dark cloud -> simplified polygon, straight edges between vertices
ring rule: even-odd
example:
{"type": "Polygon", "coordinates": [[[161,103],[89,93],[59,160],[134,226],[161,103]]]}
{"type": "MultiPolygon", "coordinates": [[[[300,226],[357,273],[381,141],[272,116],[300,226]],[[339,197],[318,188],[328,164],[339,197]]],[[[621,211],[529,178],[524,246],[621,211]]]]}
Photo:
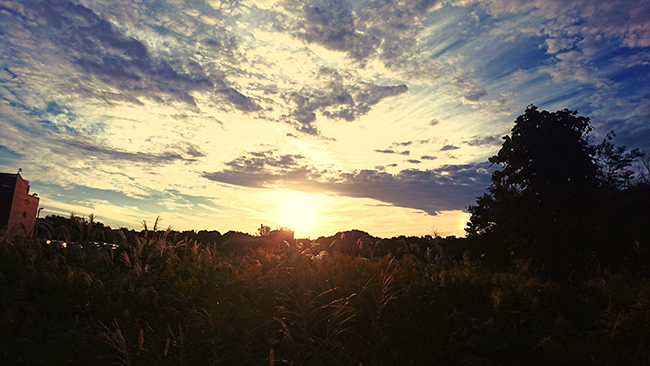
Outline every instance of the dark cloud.
{"type": "Polygon", "coordinates": [[[237,107],[240,111],[249,112],[256,111],[260,109],[259,105],[251,98],[244,95],[235,89],[224,85],[221,88],[215,89],[215,93],[220,95],[228,102],[232,105],[237,107]]]}
{"type": "Polygon", "coordinates": [[[486,169],[487,164],[476,164],[478,165],[446,166],[431,170],[421,170],[409,169],[403,170],[396,174],[369,170],[365,170],[341,175],[342,182],[325,184],[328,189],[337,193],[353,197],[368,197],[392,204],[396,206],[414,208],[423,210],[432,215],[441,210],[457,209],[473,203],[475,199],[489,184],[489,175],[486,169]]]}
{"type": "Polygon", "coordinates": [[[350,4],[342,0],[312,0],[306,4],[301,1],[286,0],[283,7],[291,12],[293,16],[280,15],[276,17],[275,28],[288,31],[296,37],[321,45],[330,50],[345,52],[347,56],[364,64],[368,59],[377,55],[390,67],[396,69],[402,63],[398,60],[411,54],[417,43],[416,36],[423,28],[421,21],[431,9],[444,2],[440,0],[410,0],[397,2],[392,0],[372,0],[355,13],[350,4]]]}
{"type": "Polygon", "coordinates": [[[194,146],[189,146],[186,151],[188,155],[189,155],[196,158],[201,157],[205,157],[206,155],[202,152],[195,148],[197,147],[194,146]]]}
{"type": "Polygon", "coordinates": [[[275,156],[272,150],[267,151],[259,152],[251,152],[249,156],[241,156],[236,159],[229,162],[225,163],[232,171],[244,173],[250,173],[254,174],[263,172],[270,168],[274,168],[282,172],[289,171],[299,166],[298,161],[305,158],[300,155],[293,155],[289,154],[285,155],[275,156]]]}
{"type": "Polygon", "coordinates": [[[310,192],[330,192],[351,197],[364,197],[374,199],[402,207],[409,207],[423,210],[432,215],[441,210],[457,209],[471,204],[475,199],[489,184],[488,163],[461,165],[449,165],[429,170],[406,169],[394,174],[386,172],[384,167],[347,172],[320,170],[306,163],[301,155],[277,155],[272,151],[263,151],[250,153],[226,163],[227,168],[217,172],[204,172],[202,177],[218,182],[248,187],[265,188],[285,187],[310,192]]]}
{"type": "Polygon", "coordinates": [[[386,154],[391,154],[406,155],[406,156],[410,155],[410,151],[406,150],[402,151],[396,151],[392,149],[385,149],[383,150],[373,150],[376,152],[386,154]]]}
{"type": "Polygon", "coordinates": [[[341,0],[323,0],[319,1],[313,1],[303,6],[304,21],[295,34],[306,41],[320,44],[332,50],[347,52],[348,56],[358,60],[363,60],[376,53],[377,47],[382,43],[380,39],[371,34],[358,32],[355,28],[355,15],[350,4],[341,0]]]}
{"type": "Polygon", "coordinates": [[[477,102],[488,95],[487,91],[481,86],[477,82],[477,81],[468,76],[463,74],[458,76],[452,81],[451,85],[455,86],[459,91],[462,95],[462,97],[466,102],[473,103],[477,102]]]}
{"type": "Polygon", "coordinates": [[[496,145],[500,145],[502,141],[501,135],[484,136],[477,135],[468,140],[462,142],[470,146],[483,146],[496,145]]]}
{"type": "Polygon", "coordinates": [[[436,119],[432,119],[429,123],[430,126],[435,126],[439,124],[440,122],[436,119]]]}
{"type": "MultiPolygon", "coordinates": [[[[650,21],[646,15],[650,12],[650,1],[606,0],[576,1],[569,2],[552,0],[524,1],[501,0],[482,1],[481,3],[491,15],[499,15],[505,13],[525,12],[535,7],[536,13],[554,21],[544,26],[556,32],[551,32],[550,36],[558,37],[557,27],[564,32],[563,36],[569,38],[582,38],[580,46],[592,46],[597,42],[601,42],[603,35],[615,37],[620,44],[626,47],[650,47],[650,21]],[[567,14],[576,14],[572,16],[564,16],[567,14]]],[[[563,39],[554,39],[554,41],[567,42],[563,39]]]]}
{"type": "Polygon", "coordinates": [[[372,107],[383,99],[405,93],[408,89],[406,85],[382,86],[363,82],[349,81],[335,70],[322,67],[317,76],[321,84],[311,88],[305,87],[298,92],[282,95],[284,99],[293,111],[284,117],[290,121],[298,124],[297,130],[310,134],[318,134],[318,130],[311,124],[316,120],[317,112],[330,119],[352,121],[368,113],[372,107]]]}
{"type": "Polygon", "coordinates": [[[425,155],[420,157],[421,160],[434,160],[438,158],[434,156],[433,156],[425,155]]]}
{"type": "Polygon", "coordinates": [[[478,89],[472,90],[463,96],[466,100],[473,102],[477,102],[478,101],[482,98],[486,97],[488,94],[486,90],[482,88],[478,89]]]}
{"type": "Polygon", "coordinates": [[[170,146],[170,149],[179,150],[183,151],[185,154],[195,158],[205,157],[207,155],[201,151],[200,150],[197,146],[188,142],[181,142],[177,144],[175,144],[170,146]]]}
{"type": "Polygon", "coordinates": [[[300,155],[295,155],[289,154],[276,156],[275,151],[269,150],[268,151],[254,152],[249,153],[248,156],[241,156],[225,164],[228,168],[219,172],[203,172],[202,177],[219,182],[247,187],[264,188],[281,184],[285,186],[292,186],[298,183],[305,183],[320,177],[320,173],[315,168],[299,164],[304,157],[300,155]]]}
{"type": "Polygon", "coordinates": [[[116,149],[87,141],[83,141],[78,138],[71,138],[69,139],[61,139],[51,140],[51,144],[48,147],[52,152],[62,156],[75,155],[95,158],[109,162],[120,162],[143,163],[155,165],[161,165],[170,164],[179,161],[189,163],[196,161],[195,157],[202,156],[200,152],[188,148],[185,152],[193,158],[185,158],[177,151],[167,151],[160,154],[155,154],[140,152],[130,152],[116,149]]]}
{"type": "Polygon", "coordinates": [[[203,41],[202,45],[208,50],[216,53],[220,56],[228,59],[235,62],[243,56],[240,53],[238,44],[235,37],[231,35],[224,29],[222,29],[219,35],[213,35],[208,40],[203,41]]]}
{"type": "Polygon", "coordinates": [[[394,143],[391,145],[396,146],[404,146],[404,147],[412,145],[413,142],[412,141],[408,141],[406,142],[394,143]]]}
{"type": "Polygon", "coordinates": [[[442,151],[449,151],[459,149],[461,148],[453,145],[445,145],[439,150],[442,151]]]}
{"type": "Polygon", "coordinates": [[[405,84],[389,86],[382,86],[369,83],[361,83],[359,93],[358,91],[356,100],[361,103],[369,105],[374,105],[378,103],[383,99],[390,97],[396,96],[407,92],[408,88],[405,84]]]}
{"type": "Polygon", "coordinates": [[[239,185],[254,187],[263,187],[274,182],[287,182],[306,179],[312,177],[319,177],[318,172],[313,169],[300,164],[305,157],[301,155],[286,154],[277,156],[273,150],[250,152],[247,156],[241,156],[233,160],[225,163],[229,170],[218,173],[208,173],[203,175],[213,180],[220,180],[215,177],[221,177],[228,180],[223,182],[239,185]]]}
{"type": "Polygon", "coordinates": [[[42,37],[49,40],[60,48],[60,54],[88,75],[96,79],[70,76],[70,84],[75,84],[73,90],[85,96],[111,101],[120,100],[138,104],[144,98],[161,103],[178,102],[195,106],[196,102],[192,92],[213,92],[219,101],[243,111],[250,111],[259,109],[256,103],[233,88],[225,79],[209,75],[200,64],[192,60],[174,59],[168,56],[155,56],[150,53],[147,46],[141,41],[126,34],[89,8],[67,1],[48,1],[44,2],[26,1],[22,3],[37,17],[38,28],[34,28],[34,37],[42,37]],[[94,83],[99,81],[109,88],[99,88],[94,83]],[[114,89],[117,93],[100,89],[114,89]]]}
{"type": "Polygon", "coordinates": [[[423,27],[421,21],[430,9],[444,1],[432,0],[408,0],[404,1],[380,0],[372,0],[360,12],[360,22],[366,31],[379,37],[382,41],[378,52],[389,66],[398,65],[401,58],[405,55],[411,54],[413,48],[417,45],[416,36],[423,27]]]}
{"type": "Polygon", "coordinates": [[[420,164],[421,162],[420,160],[414,159],[408,159],[407,162],[414,164],[420,164]]]}

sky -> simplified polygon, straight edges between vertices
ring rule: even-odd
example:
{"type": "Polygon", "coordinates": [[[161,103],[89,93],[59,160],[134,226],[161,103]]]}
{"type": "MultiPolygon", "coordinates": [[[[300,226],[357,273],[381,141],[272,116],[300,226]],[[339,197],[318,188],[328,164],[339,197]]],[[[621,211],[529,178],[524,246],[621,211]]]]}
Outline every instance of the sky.
{"type": "Polygon", "coordinates": [[[650,0],[313,0],[70,0],[0,0],[0,172],[21,173],[40,197],[41,215],[93,215],[107,225],[137,229],[160,218],[160,225],[178,230],[231,230],[254,233],[261,224],[292,229],[298,237],[317,237],[355,228],[382,237],[435,234],[463,236],[468,217],[467,209],[488,186],[492,170],[486,159],[495,154],[517,118],[531,103],[550,112],[567,108],[591,118],[595,143],[614,130],[617,145],[650,150],[650,0]]]}

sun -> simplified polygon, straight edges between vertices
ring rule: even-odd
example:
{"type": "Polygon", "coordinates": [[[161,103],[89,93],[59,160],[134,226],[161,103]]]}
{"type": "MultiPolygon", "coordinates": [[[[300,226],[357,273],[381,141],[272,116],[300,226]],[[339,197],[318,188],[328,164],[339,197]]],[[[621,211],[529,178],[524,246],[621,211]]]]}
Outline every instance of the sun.
{"type": "Polygon", "coordinates": [[[282,225],[294,231],[296,237],[302,237],[309,236],[317,226],[320,219],[320,207],[322,207],[322,203],[323,198],[318,194],[307,193],[294,191],[285,191],[279,195],[278,210],[279,217],[278,220],[282,225]]]}

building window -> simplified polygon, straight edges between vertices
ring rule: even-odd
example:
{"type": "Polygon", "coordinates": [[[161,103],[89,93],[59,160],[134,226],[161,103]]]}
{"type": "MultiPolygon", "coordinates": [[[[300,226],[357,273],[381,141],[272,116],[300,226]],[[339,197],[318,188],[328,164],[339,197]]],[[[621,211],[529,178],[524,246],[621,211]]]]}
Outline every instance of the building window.
{"type": "Polygon", "coordinates": [[[25,217],[26,217],[27,213],[25,212],[24,211],[22,216],[25,217]]]}
{"type": "Polygon", "coordinates": [[[29,200],[25,200],[25,205],[28,205],[29,204],[29,200]]]}

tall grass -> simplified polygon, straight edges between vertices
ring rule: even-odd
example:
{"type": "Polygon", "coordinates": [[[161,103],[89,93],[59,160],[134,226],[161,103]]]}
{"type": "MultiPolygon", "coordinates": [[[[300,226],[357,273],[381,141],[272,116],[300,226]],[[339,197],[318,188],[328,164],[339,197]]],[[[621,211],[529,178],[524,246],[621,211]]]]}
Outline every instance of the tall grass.
{"type": "Polygon", "coordinates": [[[504,268],[488,267],[469,253],[455,259],[447,256],[436,239],[418,250],[402,241],[397,247],[401,255],[377,257],[379,243],[358,239],[350,255],[340,254],[342,241],[333,242],[327,256],[310,253],[318,245],[273,247],[257,246],[232,251],[216,244],[205,244],[190,240],[174,240],[169,230],[159,230],[157,223],[129,242],[124,235],[118,248],[93,245],[88,225],[83,228],[85,241],[70,244],[65,248],[28,239],[0,242],[0,364],[56,364],[189,365],[198,364],[249,365],[272,364],[296,365],[593,364],[650,364],[650,334],[650,281],[644,274],[602,267],[558,283],[528,261],[504,268]]]}

